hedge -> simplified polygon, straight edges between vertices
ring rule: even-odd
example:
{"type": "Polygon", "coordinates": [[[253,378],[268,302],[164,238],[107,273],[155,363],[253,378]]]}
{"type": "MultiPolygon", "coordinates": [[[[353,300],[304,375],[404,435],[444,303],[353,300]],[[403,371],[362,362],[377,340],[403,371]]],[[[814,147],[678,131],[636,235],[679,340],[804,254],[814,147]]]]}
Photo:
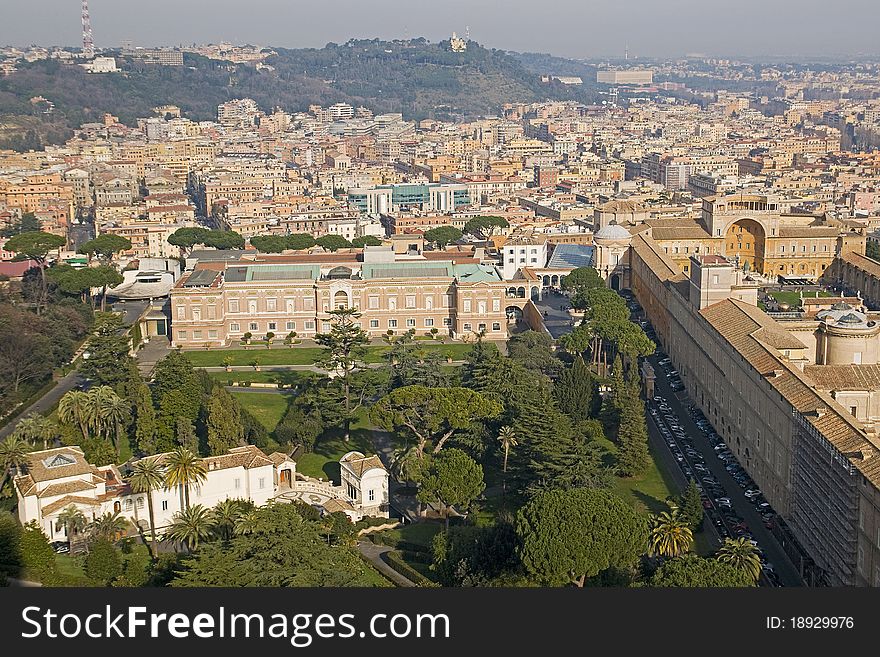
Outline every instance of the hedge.
{"type": "Polygon", "coordinates": [[[423,587],[439,587],[437,583],[432,581],[414,569],[404,561],[403,557],[396,551],[391,551],[384,554],[386,555],[388,564],[397,572],[411,581],[418,586],[423,587]]]}

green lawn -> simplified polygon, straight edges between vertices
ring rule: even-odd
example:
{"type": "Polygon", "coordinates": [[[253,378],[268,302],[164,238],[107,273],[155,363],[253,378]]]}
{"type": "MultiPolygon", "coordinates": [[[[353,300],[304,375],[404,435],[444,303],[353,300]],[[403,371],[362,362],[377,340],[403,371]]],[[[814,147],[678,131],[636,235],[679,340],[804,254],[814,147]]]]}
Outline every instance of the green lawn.
{"type": "Polygon", "coordinates": [[[273,431],[285,413],[290,399],[288,395],[265,392],[248,392],[230,391],[243,407],[252,413],[266,428],[269,432],[273,431]]]}
{"type": "Polygon", "coordinates": [[[338,431],[322,436],[316,443],[312,452],[296,457],[297,471],[311,477],[329,479],[337,483],[340,479],[340,472],[339,459],[348,452],[354,450],[359,451],[367,455],[375,453],[370,438],[370,431],[365,412],[361,412],[352,424],[350,439],[347,443],[338,431]]]}
{"type": "MultiPolygon", "coordinates": [[[[651,462],[646,473],[637,477],[625,478],[615,478],[614,491],[622,497],[630,501],[636,509],[642,512],[655,514],[668,509],[666,498],[676,495],[677,488],[672,479],[658,468],[656,456],[651,449],[651,462]]],[[[609,463],[614,461],[616,453],[616,445],[608,439],[600,440],[601,446],[606,450],[605,461],[609,463]]]]}
{"type": "Polygon", "coordinates": [[[209,375],[220,384],[229,385],[228,381],[239,382],[248,381],[254,383],[280,383],[287,386],[303,382],[308,379],[320,376],[319,374],[310,371],[290,370],[282,371],[254,371],[210,372],[209,375]]]}
{"type": "Polygon", "coordinates": [[[83,560],[82,556],[72,556],[68,554],[55,554],[56,567],[59,574],[79,578],[86,578],[83,568],[83,560]]]}
{"type": "MultiPolygon", "coordinates": [[[[250,365],[255,358],[259,360],[261,365],[312,365],[324,355],[325,350],[319,347],[268,348],[255,346],[249,349],[201,350],[186,351],[185,353],[195,367],[209,367],[222,366],[226,357],[231,358],[231,365],[250,365]]],[[[472,345],[460,343],[444,344],[426,341],[417,345],[426,351],[438,351],[442,354],[450,356],[455,360],[462,360],[470,350],[472,345]]],[[[369,363],[383,363],[384,355],[389,351],[389,346],[378,345],[366,347],[365,361],[369,363]]]]}
{"type": "Polygon", "coordinates": [[[422,546],[430,550],[432,545],[432,541],[435,535],[444,529],[443,523],[425,522],[407,524],[397,529],[386,530],[380,533],[382,536],[395,539],[397,541],[404,541],[422,546]]]}
{"type": "MultiPolygon", "coordinates": [[[[800,293],[792,291],[775,291],[767,293],[772,297],[779,303],[787,303],[792,310],[800,306],[800,293]]],[[[819,291],[819,297],[827,297],[832,296],[832,294],[824,291],[819,291]]],[[[815,291],[803,293],[805,297],[815,297],[815,291]]]]}

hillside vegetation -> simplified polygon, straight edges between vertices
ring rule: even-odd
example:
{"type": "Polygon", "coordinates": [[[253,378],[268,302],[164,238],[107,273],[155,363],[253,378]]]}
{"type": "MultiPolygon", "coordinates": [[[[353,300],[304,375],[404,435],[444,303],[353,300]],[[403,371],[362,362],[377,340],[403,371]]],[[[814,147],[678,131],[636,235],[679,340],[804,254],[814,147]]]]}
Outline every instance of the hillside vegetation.
{"type": "MultiPolygon", "coordinates": [[[[501,105],[508,102],[531,102],[546,99],[594,100],[594,88],[541,83],[534,58],[484,48],[472,41],[466,52],[449,52],[447,41],[433,44],[419,38],[407,41],[353,40],[342,45],[328,44],[323,49],[277,49],[267,63],[275,68],[271,72],[185,54],[185,67],[161,67],[118,57],[123,73],[90,75],[77,65],[63,64],[55,60],[21,64],[19,71],[0,80],[0,121],[8,127],[26,125],[28,130],[35,129],[43,143],[57,143],[70,135],[70,130],[84,122],[98,121],[106,111],[118,116],[123,123],[133,125],[136,118],[150,116],[153,107],[166,103],[180,105],[186,117],[208,121],[216,116],[216,105],[234,98],[251,97],[266,111],[276,106],[288,111],[306,111],[310,104],[329,105],[338,102],[363,105],[377,113],[400,112],[408,119],[437,118],[451,120],[497,114],[501,105]],[[41,95],[56,105],[51,115],[44,114],[30,102],[41,95]]],[[[555,57],[544,60],[556,68],[579,70],[588,68],[572,62],[570,69],[555,57]]],[[[15,136],[9,132],[0,135],[8,141],[15,136]]]]}

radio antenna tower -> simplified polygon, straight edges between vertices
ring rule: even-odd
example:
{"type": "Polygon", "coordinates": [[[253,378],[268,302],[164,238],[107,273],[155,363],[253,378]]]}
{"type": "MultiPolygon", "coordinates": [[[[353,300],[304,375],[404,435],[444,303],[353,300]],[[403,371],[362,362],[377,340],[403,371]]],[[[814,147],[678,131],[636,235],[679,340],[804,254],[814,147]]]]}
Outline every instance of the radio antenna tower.
{"type": "Polygon", "coordinates": [[[82,0],[82,13],[81,11],[82,27],[83,55],[87,58],[93,58],[95,53],[92,28],[91,28],[88,4],[88,0],[82,0]]]}

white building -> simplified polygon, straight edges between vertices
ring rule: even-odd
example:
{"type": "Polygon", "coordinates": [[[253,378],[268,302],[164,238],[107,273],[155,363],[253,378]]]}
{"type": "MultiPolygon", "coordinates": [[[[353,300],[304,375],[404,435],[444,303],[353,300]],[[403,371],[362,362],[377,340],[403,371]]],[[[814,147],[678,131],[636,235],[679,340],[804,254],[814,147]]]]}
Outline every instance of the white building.
{"type": "MultiPolygon", "coordinates": [[[[210,508],[227,499],[245,499],[261,507],[276,498],[281,502],[299,499],[328,511],[343,510],[356,522],[366,515],[388,516],[388,473],[377,457],[368,457],[356,452],[349,453],[341,460],[342,486],[296,474],[296,463],[285,454],[276,452],[268,456],[254,445],[231,448],[227,454],[202,458],[207,478],[199,485],[190,485],[190,505],[198,504],[210,508]]],[[[35,521],[51,541],[68,541],[65,529],[59,525],[58,518],[64,509],[72,505],[83,513],[89,522],[107,513],[117,512],[148,531],[149,525],[147,493],[134,493],[115,465],[96,467],[88,462],[79,446],[70,446],[30,453],[23,472],[14,478],[18,504],[18,515],[22,524],[35,521]]],[[[184,489],[178,486],[173,488],[161,488],[151,491],[155,527],[160,532],[173,523],[174,516],[186,506],[184,489]]],[[[164,462],[168,453],[144,457],[164,462]]]]}
{"type": "Polygon", "coordinates": [[[548,256],[548,248],[546,238],[539,236],[516,236],[507,241],[503,247],[503,261],[501,269],[504,280],[512,280],[517,271],[522,268],[542,268],[547,264],[548,256]]]}
{"type": "Polygon", "coordinates": [[[96,57],[91,61],[80,65],[90,73],[109,73],[118,72],[115,58],[111,57],[96,57]]]}

